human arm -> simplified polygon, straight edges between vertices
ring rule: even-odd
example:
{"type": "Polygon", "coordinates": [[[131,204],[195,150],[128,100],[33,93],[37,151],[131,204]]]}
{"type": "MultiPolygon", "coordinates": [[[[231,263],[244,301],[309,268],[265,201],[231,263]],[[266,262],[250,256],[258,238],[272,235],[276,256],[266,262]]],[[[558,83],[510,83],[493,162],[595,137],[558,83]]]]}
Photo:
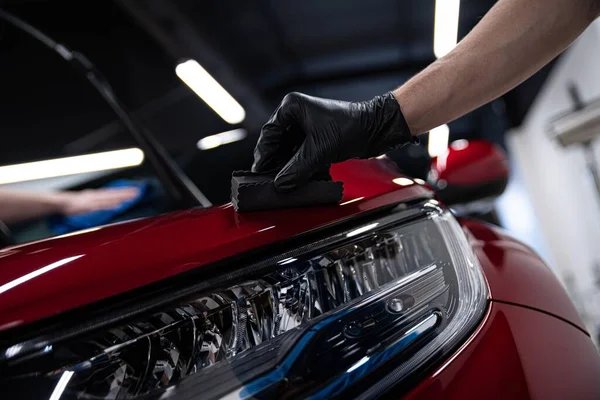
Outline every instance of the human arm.
{"type": "Polygon", "coordinates": [[[454,50],[431,65],[395,91],[365,102],[344,102],[317,98],[296,93],[288,94],[263,128],[255,150],[253,172],[279,171],[275,179],[275,187],[281,191],[291,190],[305,183],[313,176],[328,168],[330,164],[352,158],[366,158],[380,154],[411,141],[411,135],[415,136],[456,118],[502,95],[532,75],[562,51],[597,17],[600,10],[600,0],[500,0],[454,50]]]}
{"type": "Polygon", "coordinates": [[[137,195],[138,191],[136,188],[122,188],[117,189],[90,189],[79,191],[35,192],[4,189],[0,190],[0,220],[9,225],[55,214],[72,215],[113,208],[137,195]]]}
{"type": "Polygon", "coordinates": [[[491,9],[471,32],[449,53],[441,58],[393,92],[414,135],[420,134],[444,123],[451,121],[504,94],[531,76],[558,55],[590,25],[600,12],[600,0],[501,0],[491,9]]]}

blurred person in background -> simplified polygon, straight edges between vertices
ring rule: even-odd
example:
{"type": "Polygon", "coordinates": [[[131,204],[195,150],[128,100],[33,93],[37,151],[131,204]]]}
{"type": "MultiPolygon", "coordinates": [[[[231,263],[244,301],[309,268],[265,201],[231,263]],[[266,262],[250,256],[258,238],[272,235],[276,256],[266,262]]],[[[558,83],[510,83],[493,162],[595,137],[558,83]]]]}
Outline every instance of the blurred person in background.
{"type": "Polygon", "coordinates": [[[328,169],[330,164],[353,158],[367,158],[379,155],[410,142],[418,142],[416,136],[457,118],[501,96],[531,76],[563,51],[597,18],[600,12],[600,0],[499,0],[496,4],[469,34],[450,52],[394,91],[364,102],[347,102],[318,98],[298,93],[289,93],[263,127],[254,152],[253,172],[278,172],[274,184],[279,191],[288,191],[306,183],[316,173],[328,169]]]}
{"type": "Polygon", "coordinates": [[[59,215],[68,216],[85,214],[97,211],[113,209],[125,202],[138,196],[138,189],[134,187],[124,188],[88,189],[77,191],[34,192],[5,189],[0,189],[0,220],[9,226],[34,219],[47,217],[53,215],[59,215]]]}

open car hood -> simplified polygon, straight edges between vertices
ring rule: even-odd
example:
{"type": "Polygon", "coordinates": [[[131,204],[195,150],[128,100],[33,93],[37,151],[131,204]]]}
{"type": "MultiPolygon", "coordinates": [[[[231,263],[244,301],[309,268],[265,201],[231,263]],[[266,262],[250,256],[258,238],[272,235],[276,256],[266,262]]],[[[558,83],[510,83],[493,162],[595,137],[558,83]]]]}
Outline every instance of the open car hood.
{"type": "Polygon", "coordinates": [[[0,330],[8,329],[116,295],[232,256],[304,234],[381,207],[417,198],[429,197],[433,194],[429,188],[402,176],[389,160],[372,160],[363,161],[353,160],[332,167],[333,179],[344,181],[344,200],[338,205],[237,214],[231,204],[207,209],[195,209],[101,227],[0,250],[0,330]]]}

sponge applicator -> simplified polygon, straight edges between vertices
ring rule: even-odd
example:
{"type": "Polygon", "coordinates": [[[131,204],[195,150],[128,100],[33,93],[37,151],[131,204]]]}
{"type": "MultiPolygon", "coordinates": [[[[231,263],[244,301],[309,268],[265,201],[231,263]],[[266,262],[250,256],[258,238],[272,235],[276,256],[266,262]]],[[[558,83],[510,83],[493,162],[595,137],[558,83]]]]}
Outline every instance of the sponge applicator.
{"type": "Polygon", "coordinates": [[[343,183],[329,180],[311,180],[306,184],[290,192],[279,192],[275,190],[274,181],[276,174],[262,174],[245,171],[237,171],[232,174],[231,188],[232,202],[236,211],[240,212],[248,212],[284,208],[312,206],[338,203],[343,198],[343,183]]]}

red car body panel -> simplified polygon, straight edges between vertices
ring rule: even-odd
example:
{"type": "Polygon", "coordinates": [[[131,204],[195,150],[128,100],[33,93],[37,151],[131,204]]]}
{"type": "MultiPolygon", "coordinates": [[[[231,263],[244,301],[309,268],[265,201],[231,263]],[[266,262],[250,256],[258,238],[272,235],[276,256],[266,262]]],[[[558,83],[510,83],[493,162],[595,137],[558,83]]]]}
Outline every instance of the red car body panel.
{"type": "MultiPolygon", "coordinates": [[[[404,177],[386,160],[348,161],[335,166],[332,172],[334,179],[345,181],[345,197],[340,205],[291,210],[278,210],[238,215],[230,205],[204,210],[191,210],[119,224],[0,250],[0,326],[5,329],[47,317],[127,291],[222,259],[299,235],[390,204],[434,195],[430,188],[404,177]]],[[[491,303],[486,316],[478,328],[454,355],[408,394],[410,399],[515,398],[597,398],[600,391],[600,359],[575,309],[553,274],[530,249],[495,227],[463,218],[461,223],[481,264],[490,289],[491,303]]]]}
{"type": "Polygon", "coordinates": [[[419,385],[405,396],[410,400],[452,399],[545,399],[597,399],[600,392],[600,359],[590,338],[578,329],[552,316],[518,306],[493,302],[484,321],[471,337],[454,356],[422,381],[419,385]]]}
{"type": "Polygon", "coordinates": [[[552,271],[548,267],[541,258],[525,245],[509,236],[497,227],[470,220],[462,220],[461,223],[469,234],[471,244],[483,268],[491,293],[491,297],[495,300],[522,305],[546,312],[569,322],[585,330],[584,324],[570,299],[552,271]]]}
{"type": "Polygon", "coordinates": [[[406,178],[397,184],[392,181],[402,176],[391,162],[383,160],[351,161],[333,166],[332,178],[345,182],[344,197],[340,205],[306,208],[301,211],[289,209],[243,214],[236,213],[230,204],[216,208],[191,210],[109,226],[0,250],[0,330],[24,324],[131,290],[204,265],[310,231],[384,206],[419,197],[430,197],[434,195],[429,188],[406,178]]]}
{"type": "Polygon", "coordinates": [[[431,165],[431,169],[437,180],[443,180],[452,185],[476,185],[500,179],[506,179],[509,175],[509,166],[504,152],[496,145],[486,141],[478,140],[468,141],[464,141],[459,145],[453,144],[446,153],[432,159],[431,165]]]}

